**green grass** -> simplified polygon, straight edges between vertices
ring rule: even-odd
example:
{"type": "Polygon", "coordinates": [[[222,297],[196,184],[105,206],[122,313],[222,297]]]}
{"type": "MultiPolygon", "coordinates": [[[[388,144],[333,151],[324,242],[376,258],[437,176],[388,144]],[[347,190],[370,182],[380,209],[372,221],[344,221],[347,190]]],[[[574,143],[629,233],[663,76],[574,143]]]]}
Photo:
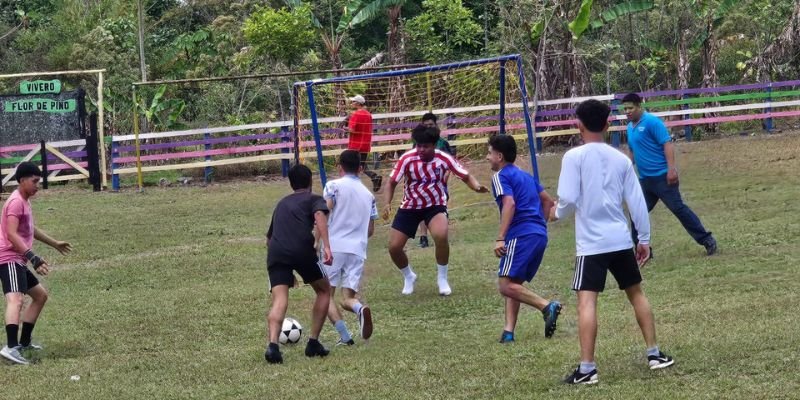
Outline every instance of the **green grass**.
{"type": "MultiPolygon", "coordinates": [[[[645,367],[644,346],[630,306],[609,277],[609,290],[600,296],[597,359],[600,372],[599,386],[574,388],[558,382],[579,361],[574,295],[570,290],[575,238],[572,220],[552,224],[550,243],[542,268],[531,286],[538,292],[566,303],[555,338],[544,340],[541,316],[527,308],[522,311],[515,344],[496,344],[503,322],[503,307],[495,285],[497,259],[491,254],[499,216],[488,195],[473,194],[459,183],[452,185],[451,298],[440,298],[436,292],[433,249],[420,250],[410,243],[408,249],[419,278],[415,295],[401,297],[402,279],[386,254],[387,226],[380,226],[371,242],[364,293],[376,317],[376,333],[368,345],[334,349],[328,359],[305,359],[302,346],[284,348],[285,365],[273,366],[264,363],[264,317],[268,302],[263,235],[275,202],[289,191],[287,183],[240,182],[202,187],[149,188],[146,192],[97,193],[72,189],[45,191],[33,202],[38,226],[75,244],[75,253],[64,258],[39,245],[40,252],[54,264],[54,272],[43,280],[52,294],[33,336],[47,347],[32,367],[0,365],[3,399],[334,398],[671,398],[793,398],[800,389],[795,371],[800,360],[796,347],[800,322],[794,312],[800,298],[798,273],[800,226],[799,137],[787,135],[685,143],[678,145],[683,196],[719,240],[720,254],[709,259],[661,204],[652,213],[657,259],[644,270],[645,290],[654,308],[660,346],[678,360],[673,368],[653,373],[645,367]]],[[[289,314],[309,326],[310,287],[291,291],[289,314]]],[[[547,189],[555,194],[560,155],[543,156],[540,166],[547,189]]],[[[484,184],[490,182],[485,162],[469,165],[484,184]]],[[[337,336],[329,324],[322,334],[323,344],[332,345],[337,336]]],[[[349,327],[355,331],[357,321],[348,314],[349,327]]]]}

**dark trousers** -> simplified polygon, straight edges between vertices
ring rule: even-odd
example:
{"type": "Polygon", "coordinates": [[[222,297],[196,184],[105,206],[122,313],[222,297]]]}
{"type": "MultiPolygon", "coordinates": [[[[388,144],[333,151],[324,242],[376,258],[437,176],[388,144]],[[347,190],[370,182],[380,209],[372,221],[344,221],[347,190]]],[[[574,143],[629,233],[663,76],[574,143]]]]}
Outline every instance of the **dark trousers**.
{"type": "MultiPolygon", "coordinates": [[[[640,178],[640,183],[649,213],[655,206],[659,200],[676,216],[686,230],[698,244],[704,245],[712,239],[712,233],[706,230],[697,216],[682,200],[679,189],[679,184],[673,185],[667,184],[666,174],[661,176],[640,178]]],[[[634,243],[638,243],[638,235],[632,221],[631,226],[631,230],[634,243]]]]}
{"type": "Polygon", "coordinates": [[[375,181],[378,177],[378,176],[375,172],[367,170],[368,164],[368,157],[369,153],[362,153],[364,152],[360,153],[361,161],[361,165],[363,168],[363,173],[369,177],[372,181],[375,181]]]}

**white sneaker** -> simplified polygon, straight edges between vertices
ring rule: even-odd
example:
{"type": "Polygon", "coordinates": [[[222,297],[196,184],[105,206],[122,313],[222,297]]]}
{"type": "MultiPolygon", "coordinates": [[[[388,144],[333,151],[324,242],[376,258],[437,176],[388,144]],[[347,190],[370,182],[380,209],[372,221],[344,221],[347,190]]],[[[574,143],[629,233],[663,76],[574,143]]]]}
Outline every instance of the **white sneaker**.
{"type": "Polygon", "coordinates": [[[402,290],[402,294],[405,295],[409,295],[413,293],[414,291],[414,285],[417,278],[417,275],[412,273],[410,278],[408,277],[404,278],[404,286],[402,290]]]}
{"type": "Polygon", "coordinates": [[[17,347],[11,348],[5,345],[1,351],[0,349],[0,356],[5,358],[12,362],[23,365],[28,365],[29,363],[20,353],[17,347]]]}
{"type": "Polygon", "coordinates": [[[16,348],[20,350],[21,351],[39,351],[43,349],[43,346],[39,344],[32,343],[26,346],[21,345],[16,348]]]}
{"type": "Polygon", "coordinates": [[[452,292],[452,291],[447,280],[448,279],[438,279],[439,294],[442,296],[449,296],[452,292]]]}

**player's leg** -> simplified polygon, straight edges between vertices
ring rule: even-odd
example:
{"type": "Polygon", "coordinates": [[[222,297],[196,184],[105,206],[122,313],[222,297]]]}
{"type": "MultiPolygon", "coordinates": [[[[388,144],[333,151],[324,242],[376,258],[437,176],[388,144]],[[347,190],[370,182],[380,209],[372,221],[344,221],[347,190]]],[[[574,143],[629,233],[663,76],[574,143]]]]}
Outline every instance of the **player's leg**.
{"type": "Polygon", "coordinates": [[[651,369],[657,369],[667,367],[673,364],[674,360],[660,351],[656,339],[655,321],[650,304],[641,287],[642,278],[633,249],[613,253],[614,257],[610,266],[609,270],[617,281],[620,289],[625,291],[630,303],[633,307],[635,315],[646,345],[646,354],[648,358],[648,363],[651,369]]]}
{"type": "Polygon", "coordinates": [[[29,276],[28,279],[29,286],[33,281],[36,284],[28,290],[27,295],[31,297],[32,301],[22,315],[22,320],[21,333],[19,343],[23,348],[40,350],[41,346],[32,344],[32,332],[39,316],[44,306],[48,299],[48,292],[38,281],[28,269],[29,276]]]}
{"type": "Polygon", "coordinates": [[[440,295],[447,296],[452,293],[448,280],[449,246],[448,230],[449,232],[448,219],[445,207],[433,207],[427,212],[434,214],[426,216],[426,222],[430,234],[435,244],[435,253],[438,273],[437,274],[437,281],[440,295]]]}
{"type": "Polygon", "coordinates": [[[271,297],[271,302],[270,309],[267,316],[267,331],[268,337],[267,349],[265,353],[265,359],[270,363],[282,363],[283,359],[278,344],[279,336],[288,305],[288,294],[289,288],[293,286],[295,282],[295,278],[293,273],[291,267],[280,264],[268,265],[268,273],[271,297]]]}
{"type": "Polygon", "coordinates": [[[665,205],[678,219],[684,228],[698,244],[702,245],[706,248],[708,255],[712,255],[716,253],[717,247],[716,241],[711,232],[707,231],[696,214],[683,202],[679,189],[679,184],[671,185],[667,184],[666,177],[656,183],[657,192],[660,198],[665,205]]]}
{"type": "Polygon", "coordinates": [[[316,296],[312,309],[312,324],[308,342],[305,351],[306,356],[311,357],[319,356],[322,357],[329,355],[329,351],[325,349],[318,339],[328,310],[330,299],[330,285],[328,279],[320,273],[320,277],[313,281],[309,282],[304,278],[305,281],[311,285],[315,292],[316,296]]]}
{"type": "Polygon", "coordinates": [[[366,340],[370,338],[373,332],[372,312],[370,307],[362,303],[358,296],[364,269],[365,259],[355,254],[349,254],[342,280],[343,308],[356,314],[359,320],[359,330],[361,338],[366,340]]]}
{"type": "Polygon", "coordinates": [[[373,184],[373,191],[376,192],[380,190],[382,183],[382,176],[379,175],[372,171],[368,170],[368,162],[367,164],[369,153],[360,153],[361,161],[361,166],[364,174],[370,178],[373,184]]]}
{"type": "Polygon", "coordinates": [[[419,236],[419,247],[421,248],[425,248],[429,247],[429,243],[427,235],[427,227],[424,222],[421,222],[417,231],[417,235],[419,236]]]}
{"type": "Polygon", "coordinates": [[[578,330],[581,359],[580,364],[568,378],[564,382],[572,384],[592,384],[598,382],[598,375],[594,357],[597,329],[596,305],[598,294],[604,290],[605,282],[610,257],[604,253],[599,255],[581,256],[576,257],[575,270],[572,286],[573,290],[577,292],[578,308],[578,330]]]}
{"type": "Polygon", "coordinates": [[[0,355],[8,360],[18,364],[28,364],[28,361],[19,353],[19,339],[18,341],[20,318],[23,305],[24,295],[23,291],[27,289],[26,273],[27,267],[21,265],[16,263],[10,263],[6,264],[0,264],[0,280],[2,280],[2,285],[6,304],[5,317],[5,328],[7,336],[7,344],[0,351],[0,355]]]}
{"type": "Polygon", "coordinates": [[[404,249],[404,247],[410,237],[414,237],[417,228],[419,224],[423,219],[421,212],[417,210],[400,209],[395,216],[389,235],[389,251],[391,259],[403,275],[404,279],[404,286],[401,294],[407,295],[412,294],[414,290],[414,284],[417,278],[416,274],[414,273],[404,249]]]}
{"type": "Polygon", "coordinates": [[[520,302],[511,298],[504,296],[505,306],[505,325],[499,341],[501,343],[508,343],[514,341],[514,333],[519,314],[520,302]]]}
{"type": "MultiPolygon", "coordinates": [[[[640,180],[640,186],[642,189],[646,204],[648,213],[655,207],[660,197],[651,188],[650,178],[645,178],[640,180]]],[[[638,244],[638,233],[636,229],[632,220],[631,221],[631,232],[632,238],[634,245],[638,244]]]]}
{"type": "Polygon", "coordinates": [[[330,291],[328,311],[328,318],[340,336],[340,339],[336,345],[350,345],[354,344],[350,333],[335,300],[336,288],[340,286],[344,275],[344,266],[347,260],[348,254],[333,252],[333,265],[324,265],[325,270],[331,287],[330,291]]]}

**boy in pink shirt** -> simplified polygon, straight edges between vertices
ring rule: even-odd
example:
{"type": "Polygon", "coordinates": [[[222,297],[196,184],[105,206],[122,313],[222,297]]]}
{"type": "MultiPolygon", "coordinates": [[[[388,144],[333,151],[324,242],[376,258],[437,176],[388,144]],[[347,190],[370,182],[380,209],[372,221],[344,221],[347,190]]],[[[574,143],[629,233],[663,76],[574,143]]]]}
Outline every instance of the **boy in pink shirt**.
{"type": "Polygon", "coordinates": [[[18,364],[30,363],[21,355],[20,350],[40,350],[40,346],[31,344],[31,335],[37,319],[47,299],[47,292],[35,276],[25,265],[29,262],[37,274],[44,276],[49,273],[49,265],[45,260],[35,254],[32,249],[33,240],[36,239],[49,245],[63,254],[69,253],[72,249],[69,243],[53,239],[35,226],[29,199],[37,193],[42,173],[34,163],[24,162],[17,167],[15,176],[19,185],[5,203],[0,216],[0,278],[6,303],[5,319],[7,338],[7,345],[0,350],[0,356],[18,364]],[[33,299],[23,315],[22,308],[25,293],[33,299]],[[20,319],[22,323],[21,337],[18,338],[20,319]]]}

